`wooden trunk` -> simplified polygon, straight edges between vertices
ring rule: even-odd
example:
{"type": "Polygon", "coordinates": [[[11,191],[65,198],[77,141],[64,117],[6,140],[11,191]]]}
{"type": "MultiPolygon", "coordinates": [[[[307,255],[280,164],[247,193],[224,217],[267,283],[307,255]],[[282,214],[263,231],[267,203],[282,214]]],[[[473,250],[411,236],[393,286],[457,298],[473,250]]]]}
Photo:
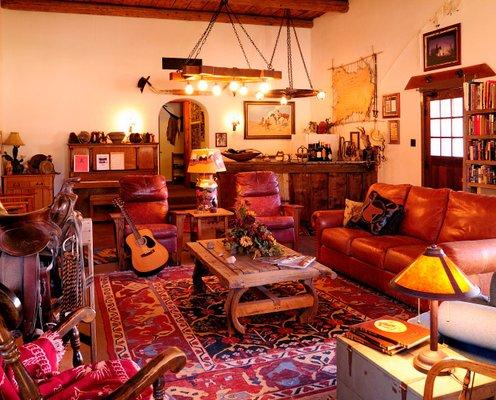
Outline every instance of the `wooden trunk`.
{"type": "Polygon", "coordinates": [[[316,162],[300,163],[278,162],[225,162],[227,172],[219,174],[219,200],[222,207],[230,209],[234,206],[236,194],[234,183],[234,173],[250,171],[274,171],[278,177],[282,200],[294,204],[298,204],[304,207],[301,214],[302,221],[309,223],[311,216],[314,211],[326,209],[337,209],[344,208],[345,199],[358,200],[363,200],[369,186],[377,180],[377,173],[373,165],[368,165],[363,162],[316,162]]]}

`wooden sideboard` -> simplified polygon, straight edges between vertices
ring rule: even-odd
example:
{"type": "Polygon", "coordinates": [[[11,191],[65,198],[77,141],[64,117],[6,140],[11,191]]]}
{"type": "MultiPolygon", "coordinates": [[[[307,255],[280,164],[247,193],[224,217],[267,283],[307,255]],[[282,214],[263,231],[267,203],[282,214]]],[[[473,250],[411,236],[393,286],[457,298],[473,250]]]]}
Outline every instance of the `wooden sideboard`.
{"type": "Polygon", "coordinates": [[[302,216],[302,221],[309,223],[311,216],[314,211],[326,209],[337,209],[344,208],[345,199],[357,200],[363,200],[369,186],[377,181],[377,173],[373,164],[368,164],[364,162],[310,162],[304,163],[282,162],[265,162],[252,161],[248,162],[225,162],[226,172],[219,174],[219,202],[221,206],[228,209],[233,207],[236,195],[234,184],[234,173],[250,171],[274,171],[278,177],[282,201],[303,205],[302,216]]]}
{"type": "Polygon", "coordinates": [[[88,143],[86,144],[68,144],[68,151],[70,170],[70,177],[80,177],[82,181],[75,186],[75,191],[78,195],[78,200],[76,204],[76,209],[80,210],[84,216],[90,216],[90,205],[92,196],[99,196],[100,199],[105,197],[106,202],[99,201],[95,206],[93,216],[97,220],[103,220],[107,218],[108,211],[113,210],[112,199],[117,193],[119,189],[119,179],[125,175],[132,174],[153,175],[158,173],[158,143],[146,143],[96,144],[88,143]],[[109,159],[112,153],[124,153],[124,169],[118,169],[97,170],[96,165],[96,161],[97,155],[104,154],[109,155],[109,159]],[[89,172],[74,172],[74,155],[87,155],[89,159],[89,172]]]}
{"type": "Polygon", "coordinates": [[[49,206],[53,202],[54,188],[54,174],[35,174],[31,175],[25,174],[19,175],[6,175],[2,176],[3,195],[30,195],[34,197],[34,210],[49,206]]]}

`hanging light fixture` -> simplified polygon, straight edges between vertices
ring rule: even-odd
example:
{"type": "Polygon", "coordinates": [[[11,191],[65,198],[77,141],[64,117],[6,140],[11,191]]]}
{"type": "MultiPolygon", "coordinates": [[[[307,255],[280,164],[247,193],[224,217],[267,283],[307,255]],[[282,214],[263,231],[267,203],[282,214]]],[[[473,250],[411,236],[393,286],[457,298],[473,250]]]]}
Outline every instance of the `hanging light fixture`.
{"type": "Polygon", "coordinates": [[[291,16],[290,10],[286,9],[283,16],[279,29],[269,65],[271,65],[277,48],[283,26],[286,25],[287,58],[288,76],[289,86],[284,89],[273,89],[265,92],[265,97],[276,98],[280,98],[281,104],[287,104],[287,101],[292,98],[315,97],[319,100],[324,100],[326,96],[325,92],[321,90],[315,90],[312,83],[310,76],[303,54],[299,40],[293,20],[291,16]],[[291,30],[293,32],[300,56],[310,88],[308,89],[295,89],[293,85],[293,65],[291,39],[291,30]]]}
{"type": "Polygon", "coordinates": [[[194,93],[194,88],[192,84],[188,82],[187,85],[186,85],[184,90],[187,95],[190,95],[194,93]]]}
{"type": "Polygon", "coordinates": [[[216,96],[220,96],[222,92],[222,87],[217,83],[215,83],[212,87],[212,94],[216,96]]]}
{"type": "Polygon", "coordinates": [[[230,91],[234,94],[241,90],[240,95],[245,95],[249,92],[245,84],[254,83],[262,83],[266,89],[265,91],[270,89],[269,81],[282,78],[282,73],[273,69],[271,62],[269,63],[257,46],[237,16],[228,4],[228,0],[221,0],[217,9],[213,14],[207,27],[194,46],[182,67],[175,72],[170,73],[169,80],[188,82],[185,88],[191,95],[195,91],[190,89],[190,81],[199,81],[198,86],[198,91],[203,92],[208,89],[208,85],[207,81],[213,81],[217,82],[212,88],[213,95],[220,95],[219,88],[218,82],[223,82],[227,84],[230,91]],[[240,48],[242,52],[248,67],[247,69],[208,66],[198,65],[198,57],[218,17],[222,12],[228,16],[240,48]],[[236,25],[238,25],[265,63],[267,69],[253,69],[248,58],[240,38],[236,25]]]}
{"type": "Polygon", "coordinates": [[[257,92],[256,92],[255,96],[256,100],[260,101],[263,100],[264,96],[264,93],[260,91],[259,91],[257,92]]]}

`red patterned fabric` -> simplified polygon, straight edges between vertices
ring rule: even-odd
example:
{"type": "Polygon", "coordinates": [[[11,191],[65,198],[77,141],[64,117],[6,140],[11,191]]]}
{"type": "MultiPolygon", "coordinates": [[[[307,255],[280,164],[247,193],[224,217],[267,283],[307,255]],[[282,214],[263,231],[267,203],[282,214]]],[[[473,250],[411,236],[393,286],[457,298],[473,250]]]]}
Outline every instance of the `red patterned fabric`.
{"type": "MultiPolygon", "coordinates": [[[[115,360],[105,361],[89,366],[82,366],[59,373],[58,368],[64,353],[64,347],[58,335],[50,334],[42,337],[33,342],[24,345],[19,348],[21,361],[30,376],[34,379],[38,386],[41,394],[45,399],[56,400],[66,400],[70,399],[87,400],[98,399],[112,392],[136,373],[140,369],[132,360],[115,360]]],[[[0,398],[7,400],[20,400],[19,390],[12,371],[8,366],[5,371],[3,360],[0,359],[0,398]]],[[[140,396],[135,399],[147,400],[152,398],[152,391],[150,387],[140,396]]]]}

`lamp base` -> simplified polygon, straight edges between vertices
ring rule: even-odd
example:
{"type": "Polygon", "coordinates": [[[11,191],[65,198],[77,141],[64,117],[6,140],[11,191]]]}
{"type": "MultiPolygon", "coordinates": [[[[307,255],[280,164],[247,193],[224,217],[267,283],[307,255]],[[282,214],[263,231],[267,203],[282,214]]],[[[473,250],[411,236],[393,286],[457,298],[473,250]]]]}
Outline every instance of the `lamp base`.
{"type": "Polygon", "coordinates": [[[217,183],[210,177],[202,177],[197,180],[195,189],[197,208],[198,211],[209,212],[216,212],[218,207],[217,192],[217,183]]]}
{"type": "MultiPolygon", "coordinates": [[[[439,361],[451,358],[447,354],[440,350],[435,351],[427,349],[427,350],[422,351],[416,355],[413,362],[416,369],[420,370],[422,372],[427,372],[431,369],[433,365],[439,361]]],[[[450,371],[445,371],[448,373],[450,371]]]]}

